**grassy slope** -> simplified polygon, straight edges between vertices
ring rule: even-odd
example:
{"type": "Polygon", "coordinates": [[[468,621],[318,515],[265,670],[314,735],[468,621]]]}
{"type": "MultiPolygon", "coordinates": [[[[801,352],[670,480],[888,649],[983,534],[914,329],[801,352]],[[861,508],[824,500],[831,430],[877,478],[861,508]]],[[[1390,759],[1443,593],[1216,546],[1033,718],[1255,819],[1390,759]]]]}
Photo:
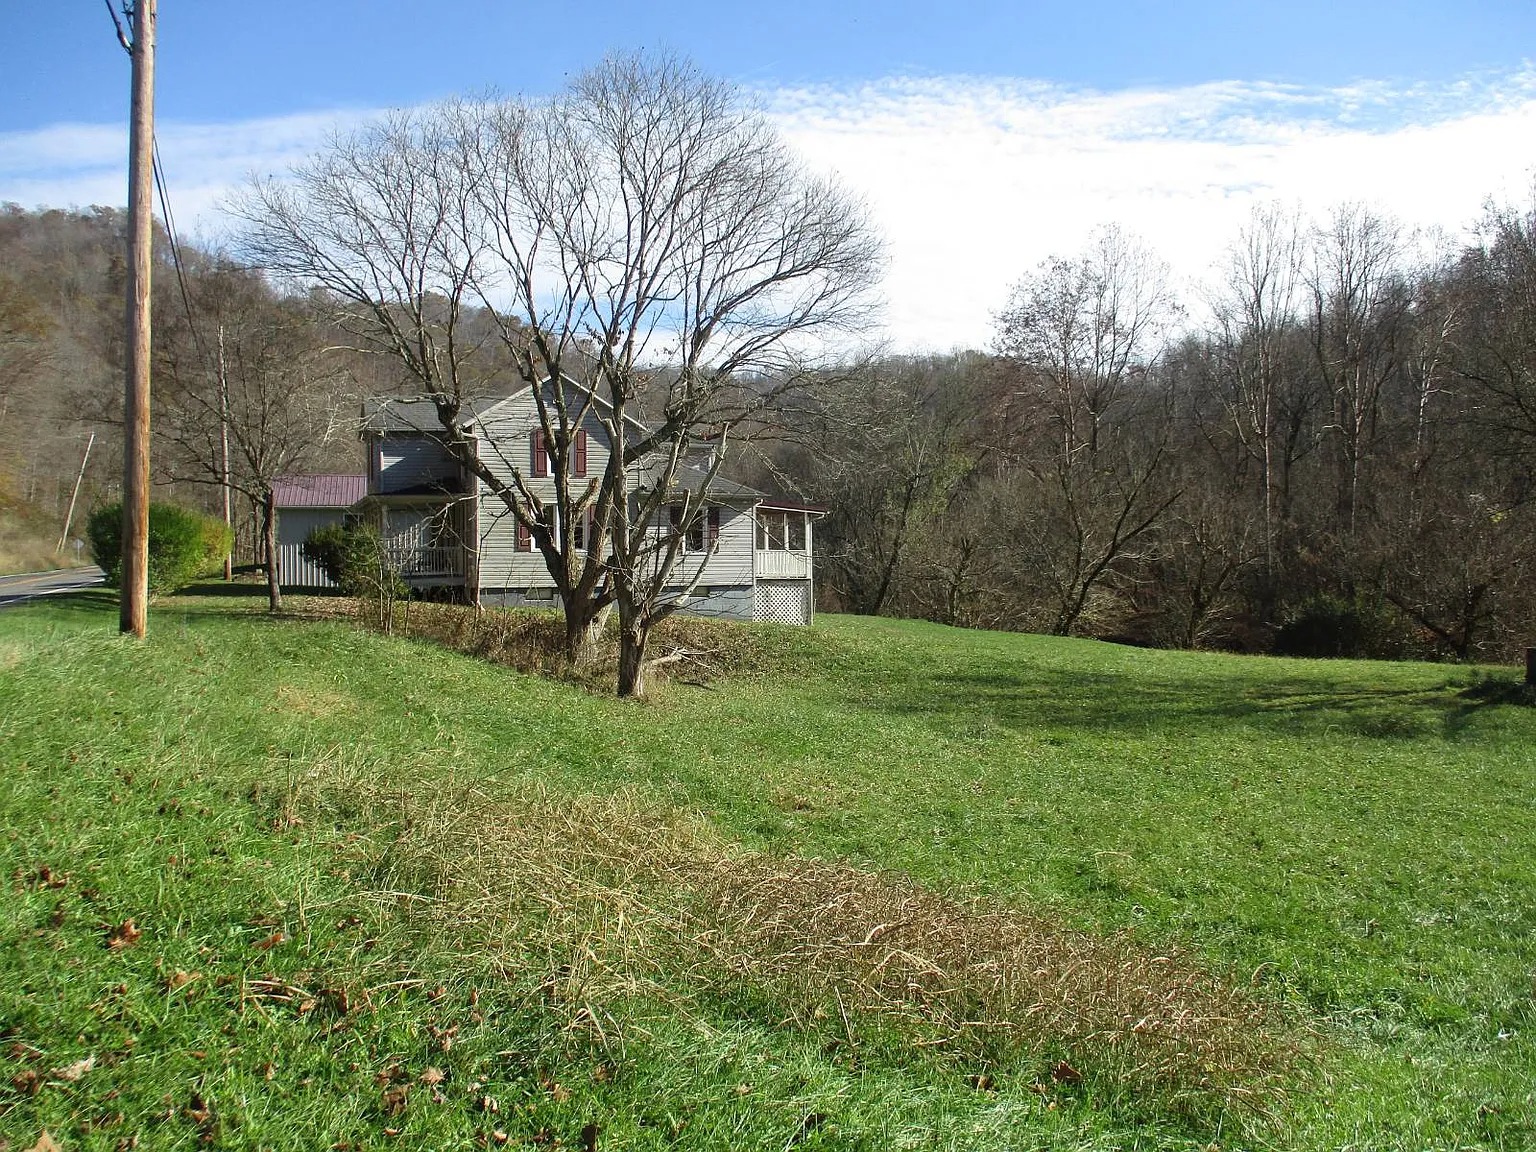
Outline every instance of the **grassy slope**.
{"type": "Polygon", "coordinates": [[[921,1059],[830,1060],[820,1038],[745,1018],[653,1020],[620,1055],[564,1044],[513,983],[411,931],[341,874],[321,829],[272,827],[284,788],[304,773],[470,774],[494,792],[533,776],[578,793],[633,786],[664,804],[697,810],[745,844],[905,870],[935,885],[1051,907],[1086,927],[1131,927],[1151,943],[1179,942],[1321,1019],[1332,1049],[1323,1083],[1298,1094],[1284,1129],[1237,1139],[1311,1148],[1528,1147],[1536,1138],[1536,1022],[1531,1011],[1536,948],[1536,713],[1464,697],[1467,671],[1423,666],[1265,661],[1156,652],[894,622],[825,618],[811,634],[775,633],[800,671],[702,690],[678,687],[641,709],[421,647],[328,625],[232,618],[218,602],[183,601],[159,610],[147,649],[117,639],[104,596],[0,615],[0,864],[16,878],[0,907],[0,1022],[13,1044],[5,1078],[98,1057],[86,1075],[4,1098],[0,1135],[29,1142],[43,1125],[104,1149],[144,1125],[150,1146],[314,1147],[339,1140],[387,1144],[386,1128],[446,1148],[501,1129],[517,1140],[546,1132],[578,1147],[581,1123],[596,1118],[606,1146],[784,1147],[807,1116],[822,1115],[802,1147],[1202,1146],[1219,1133],[1166,1123],[1137,1131],[1134,1108],[1036,1092],[1025,1077],[977,1094],[961,1069],[921,1059]],[[297,1012],[258,978],[293,988],[369,989],[373,1013],[297,1012]],[[388,1070],[414,1078],[429,1064],[449,1077],[390,1116],[388,1070]],[[146,934],[134,947],[107,951],[102,928],[132,916],[146,934]],[[43,866],[73,874],[63,889],[31,878],[43,866]],[[461,1026],[450,1052],[430,1030],[461,1026]]]}

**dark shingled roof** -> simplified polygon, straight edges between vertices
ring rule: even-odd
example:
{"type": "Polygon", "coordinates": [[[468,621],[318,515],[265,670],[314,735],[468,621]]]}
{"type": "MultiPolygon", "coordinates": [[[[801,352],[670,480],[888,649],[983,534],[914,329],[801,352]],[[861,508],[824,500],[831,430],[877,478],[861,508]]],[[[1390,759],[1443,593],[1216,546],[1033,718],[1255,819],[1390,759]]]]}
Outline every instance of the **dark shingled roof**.
{"type": "Polygon", "coordinates": [[[274,505],[279,508],[348,508],[366,496],[368,478],[364,475],[336,474],[282,476],[275,478],[272,487],[274,505]]]}
{"type": "Polygon", "coordinates": [[[745,502],[756,503],[765,499],[764,494],[752,488],[727,479],[717,474],[713,479],[709,479],[707,468],[683,462],[678,469],[674,485],[676,489],[696,495],[707,486],[708,499],[715,502],[726,503],[745,502]]]}
{"type": "MultiPolygon", "coordinates": [[[[435,403],[429,399],[402,399],[391,398],[367,400],[363,405],[362,418],[362,431],[377,433],[441,433],[442,428],[435,403]]],[[[507,397],[492,397],[463,403],[460,410],[460,420],[467,423],[477,420],[486,410],[502,402],[507,397]]]]}

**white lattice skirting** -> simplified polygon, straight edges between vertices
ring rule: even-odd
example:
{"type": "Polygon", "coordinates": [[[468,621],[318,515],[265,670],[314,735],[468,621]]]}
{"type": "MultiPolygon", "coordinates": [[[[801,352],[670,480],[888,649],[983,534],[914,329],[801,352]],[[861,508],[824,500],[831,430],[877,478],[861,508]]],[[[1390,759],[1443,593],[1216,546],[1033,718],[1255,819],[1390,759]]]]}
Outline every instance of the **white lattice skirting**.
{"type": "Polygon", "coordinates": [[[784,581],[766,581],[758,580],[756,587],[754,619],[787,624],[804,625],[809,622],[809,582],[804,580],[784,581]]]}

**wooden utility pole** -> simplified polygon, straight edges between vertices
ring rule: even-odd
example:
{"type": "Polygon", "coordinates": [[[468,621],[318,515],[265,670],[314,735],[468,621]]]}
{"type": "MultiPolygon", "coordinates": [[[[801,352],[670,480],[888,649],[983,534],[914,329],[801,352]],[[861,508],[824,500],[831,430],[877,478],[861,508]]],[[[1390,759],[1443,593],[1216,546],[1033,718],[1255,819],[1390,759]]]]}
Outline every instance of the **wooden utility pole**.
{"type": "Polygon", "coordinates": [[[231,502],[229,447],[229,403],[227,370],[225,357],[224,328],[222,324],[218,327],[217,361],[218,383],[220,391],[221,475],[223,520],[230,533],[229,539],[230,543],[224,558],[224,580],[229,583],[233,577],[232,564],[233,532],[231,502]]]}
{"type": "Polygon", "coordinates": [[[143,638],[147,626],[151,323],[150,299],[152,236],[154,56],[157,0],[135,0],[132,10],[132,87],[128,201],[129,225],[127,370],[124,416],[124,492],[121,548],[122,568],[119,630],[143,638]]]}

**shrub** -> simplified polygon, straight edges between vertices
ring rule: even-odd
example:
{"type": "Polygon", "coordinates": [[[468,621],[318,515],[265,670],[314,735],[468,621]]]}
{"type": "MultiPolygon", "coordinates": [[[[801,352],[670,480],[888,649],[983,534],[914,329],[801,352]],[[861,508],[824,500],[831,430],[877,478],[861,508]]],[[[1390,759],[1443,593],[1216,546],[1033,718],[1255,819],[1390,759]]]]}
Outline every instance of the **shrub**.
{"type": "Polygon", "coordinates": [[[410,592],[376,529],[368,524],[332,525],[314,529],[301,544],[301,555],[317,565],[347,594],[368,600],[376,608],[376,621],[384,632],[392,631],[394,602],[410,592]]]}
{"type": "Polygon", "coordinates": [[[378,572],[389,567],[386,549],[376,529],[366,524],[332,524],[313,529],[302,543],[301,552],[306,559],[320,567],[331,580],[350,595],[362,595],[378,583],[378,572]]]}
{"type": "Polygon", "coordinates": [[[1343,658],[1395,658],[1401,655],[1401,643],[1395,634],[1390,620],[1380,606],[1361,600],[1324,594],[1309,598],[1296,607],[1276,634],[1272,650],[1277,655],[1301,657],[1343,658]]]}
{"type": "MultiPolygon", "coordinates": [[[[148,581],[150,593],[157,595],[175,591],[200,575],[208,573],[222,558],[230,544],[229,528],[218,519],[169,503],[151,502],[148,513],[148,581]]],[[[99,508],[91,514],[86,529],[92,556],[105,573],[108,585],[120,587],[122,566],[121,545],[122,506],[120,502],[99,508]]]]}

